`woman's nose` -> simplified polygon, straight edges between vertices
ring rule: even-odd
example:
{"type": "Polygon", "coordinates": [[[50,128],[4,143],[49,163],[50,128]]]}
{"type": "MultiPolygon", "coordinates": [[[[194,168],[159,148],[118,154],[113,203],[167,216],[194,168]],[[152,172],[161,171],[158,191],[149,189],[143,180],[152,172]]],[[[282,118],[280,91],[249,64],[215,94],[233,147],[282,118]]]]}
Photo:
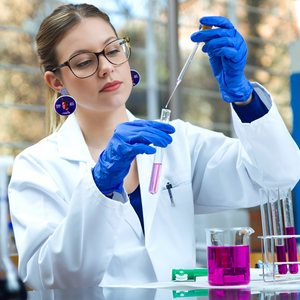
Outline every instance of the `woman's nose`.
{"type": "Polygon", "coordinates": [[[110,75],[114,70],[114,65],[109,62],[103,55],[100,55],[99,58],[99,62],[98,73],[100,77],[104,77],[110,75]]]}

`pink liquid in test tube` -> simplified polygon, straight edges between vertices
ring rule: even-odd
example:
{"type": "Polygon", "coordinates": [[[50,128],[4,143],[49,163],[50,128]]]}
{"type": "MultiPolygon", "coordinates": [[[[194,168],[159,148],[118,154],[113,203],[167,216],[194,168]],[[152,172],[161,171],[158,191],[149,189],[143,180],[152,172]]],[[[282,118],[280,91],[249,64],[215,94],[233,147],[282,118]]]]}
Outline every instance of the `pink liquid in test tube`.
{"type": "MultiPolygon", "coordinates": [[[[296,238],[287,238],[287,244],[288,258],[289,262],[296,262],[297,260],[297,253],[296,238]]],[[[297,274],[298,272],[298,265],[296,264],[293,264],[289,265],[289,270],[291,274],[297,274]]],[[[286,235],[295,235],[295,227],[286,227],[286,235]]]]}
{"type": "Polygon", "coordinates": [[[161,163],[153,163],[152,173],[151,176],[150,181],[149,192],[152,194],[156,194],[158,190],[159,179],[162,165],[161,163]]]}
{"type": "MultiPolygon", "coordinates": [[[[157,147],[156,148],[156,154],[155,152],[153,163],[152,170],[149,187],[149,192],[153,195],[157,193],[158,191],[160,174],[161,172],[163,156],[164,151],[163,148],[157,147]]],[[[160,122],[168,124],[169,123],[171,110],[164,108],[166,109],[162,109],[161,115],[160,122]]]]}
{"type": "MultiPolygon", "coordinates": [[[[285,245],[276,245],[276,249],[277,261],[280,262],[286,262],[286,258],[285,245]]],[[[285,264],[281,264],[283,265],[278,265],[278,270],[279,274],[286,274],[287,272],[287,265],[285,264]]]]}

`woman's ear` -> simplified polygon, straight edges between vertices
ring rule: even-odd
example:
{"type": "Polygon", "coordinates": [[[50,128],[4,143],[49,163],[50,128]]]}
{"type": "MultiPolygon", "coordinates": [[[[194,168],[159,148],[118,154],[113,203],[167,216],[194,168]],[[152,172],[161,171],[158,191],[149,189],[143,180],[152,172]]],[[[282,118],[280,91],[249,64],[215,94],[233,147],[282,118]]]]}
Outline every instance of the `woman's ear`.
{"type": "Polygon", "coordinates": [[[64,86],[61,80],[56,76],[55,76],[53,72],[49,71],[48,71],[44,74],[44,78],[47,84],[54,90],[58,92],[60,92],[64,87],[64,86]]]}

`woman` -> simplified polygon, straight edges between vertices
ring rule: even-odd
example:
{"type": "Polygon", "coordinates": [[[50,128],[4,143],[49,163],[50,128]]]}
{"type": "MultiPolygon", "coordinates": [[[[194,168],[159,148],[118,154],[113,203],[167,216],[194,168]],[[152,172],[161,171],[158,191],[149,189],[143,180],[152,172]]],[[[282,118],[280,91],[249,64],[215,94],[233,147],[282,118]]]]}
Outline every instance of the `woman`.
{"type": "Polygon", "coordinates": [[[235,208],[259,205],[258,191],[260,187],[293,186],[297,183],[300,173],[300,159],[298,149],[288,132],[271,97],[265,89],[257,84],[250,84],[243,74],[247,50],[244,40],[227,19],[220,17],[206,17],[199,20],[205,25],[219,27],[215,29],[196,32],[192,37],[193,41],[206,42],[203,51],[208,53],[213,71],[219,83],[222,96],[225,101],[232,102],[233,121],[239,140],[228,138],[221,134],[209,131],[178,120],[172,121],[170,125],[152,121],[137,120],[125,107],[132,85],[128,60],[130,52],[128,39],[119,39],[107,16],[91,5],[69,5],[60,6],[44,20],[36,37],[38,53],[50,94],[48,101],[50,114],[50,125],[53,133],[32,147],[27,148],[16,158],[9,193],[12,218],[19,255],[19,274],[29,287],[36,289],[86,287],[101,284],[137,283],[170,280],[170,268],[195,268],[194,213],[208,213],[235,208]],[[154,149],[151,145],[166,147],[158,194],[152,195],[148,192],[154,149]],[[78,109],[63,122],[59,115],[54,115],[54,103],[60,92],[65,90],[76,99],[78,109]],[[175,206],[172,206],[166,186],[168,182],[172,185],[171,192],[175,206]]]}

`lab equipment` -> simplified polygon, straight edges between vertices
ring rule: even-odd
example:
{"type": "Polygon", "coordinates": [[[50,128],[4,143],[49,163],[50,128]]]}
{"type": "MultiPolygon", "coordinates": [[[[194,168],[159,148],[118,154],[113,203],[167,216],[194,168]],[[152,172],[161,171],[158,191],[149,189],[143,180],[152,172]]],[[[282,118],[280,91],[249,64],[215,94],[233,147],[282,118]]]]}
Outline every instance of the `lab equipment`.
{"type": "Polygon", "coordinates": [[[18,276],[17,272],[12,262],[9,257],[8,252],[8,214],[7,195],[7,191],[8,179],[7,170],[8,166],[12,164],[10,157],[0,156],[0,298],[8,300],[23,300],[27,299],[27,292],[24,284],[18,276]]]}
{"type": "MultiPolygon", "coordinates": [[[[150,180],[149,191],[152,194],[156,194],[158,190],[160,174],[161,174],[162,163],[164,151],[161,147],[156,147],[156,154],[155,152],[154,158],[151,176],[150,180]]],[[[170,118],[171,110],[167,109],[162,109],[161,114],[160,122],[163,123],[167,123],[168,125],[170,118]]]]}
{"type": "Polygon", "coordinates": [[[173,96],[177,88],[181,82],[192,60],[198,48],[200,43],[196,43],[193,48],[189,56],[180,73],[177,79],[175,87],[165,106],[165,108],[167,108],[169,103],[173,96]]]}
{"type": "Polygon", "coordinates": [[[207,297],[209,292],[208,293],[208,289],[198,289],[194,290],[184,290],[186,291],[180,290],[173,290],[172,297],[173,295],[173,299],[177,298],[181,298],[194,297],[194,299],[203,299],[203,297],[207,297]],[[195,298],[198,297],[200,298],[195,298]]]}
{"type": "Polygon", "coordinates": [[[207,276],[208,274],[208,269],[206,268],[199,268],[197,269],[172,269],[172,280],[181,281],[193,280],[196,281],[197,277],[207,276]]]}
{"type": "MultiPolygon", "coordinates": [[[[280,193],[279,189],[269,189],[269,201],[271,205],[272,216],[274,235],[280,236],[284,235],[283,228],[283,224],[281,208],[280,197],[280,193]]],[[[275,238],[275,245],[277,258],[277,262],[284,263],[286,262],[286,251],[285,247],[284,240],[283,238],[275,238]]],[[[287,265],[285,264],[279,264],[278,266],[278,270],[279,274],[286,274],[287,272],[287,265]]]]}
{"type": "MultiPolygon", "coordinates": [[[[167,108],[169,103],[173,96],[177,88],[181,82],[187,70],[190,65],[193,58],[200,44],[200,42],[199,42],[195,44],[191,52],[182,69],[177,79],[175,87],[165,106],[165,110],[167,108]]],[[[201,31],[213,28],[210,26],[202,25],[200,31],[201,31]]]]}
{"type": "Polygon", "coordinates": [[[223,286],[232,285],[242,285],[250,283],[250,268],[249,237],[255,231],[249,227],[236,227],[234,228],[211,228],[205,229],[206,233],[206,241],[208,248],[208,283],[211,285],[219,285],[223,286]]]}
{"type": "Polygon", "coordinates": [[[244,75],[244,69],[247,57],[247,45],[243,38],[227,18],[220,16],[216,16],[214,17],[204,17],[200,19],[200,24],[213,25],[216,27],[222,27],[209,31],[199,31],[192,34],[191,39],[195,42],[206,42],[202,49],[203,52],[208,53],[210,62],[214,75],[218,82],[221,94],[224,101],[229,102],[243,102],[249,99],[253,91],[253,87],[244,75]]]}
{"type": "MultiPolygon", "coordinates": [[[[273,235],[271,205],[269,201],[269,192],[267,188],[262,188],[259,190],[261,206],[260,207],[261,211],[262,227],[263,235],[264,237],[273,235]]],[[[262,242],[264,243],[262,248],[263,248],[264,257],[263,259],[265,263],[263,266],[267,274],[271,274],[273,271],[273,265],[268,262],[272,262],[271,245],[271,240],[269,239],[263,239],[262,242]]]]}
{"type": "MultiPolygon", "coordinates": [[[[174,94],[177,88],[181,82],[198,48],[200,43],[196,43],[191,52],[178,77],[176,83],[175,87],[165,106],[165,107],[161,112],[161,116],[160,121],[164,123],[169,123],[171,111],[167,109],[168,105],[174,94]]],[[[156,152],[154,158],[151,175],[149,188],[149,192],[152,194],[156,194],[158,190],[160,174],[161,173],[163,154],[163,150],[160,148],[156,148],[156,152]]],[[[212,28],[212,26],[210,26],[202,25],[201,31],[202,30],[204,30],[212,28]]]]}
{"type": "Polygon", "coordinates": [[[276,281],[299,280],[298,270],[297,253],[296,245],[292,245],[294,241],[296,243],[295,237],[298,237],[291,228],[294,224],[293,213],[289,206],[292,206],[291,200],[291,189],[285,188],[265,188],[260,190],[260,194],[263,236],[261,237],[262,253],[263,278],[265,282],[276,281]],[[290,262],[289,273],[287,271],[286,251],[285,244],[289,247],[293,247],[290,252],[289,259],[290,262]],[[282,206],[283,210],[285,223],[285,231],[284,229],[282,213],[282,206]],[[292,235],[287,235],[288,231],[292,235]],[[275,251],[276,253],[276,261],[275,258],[275,251]]]}
{"type": "Polygon", "coordinates": [[[106,148],[101,154],[95,166],[92,170],[94,180],[98,188],[104,195],[108,195],[116,191],[117,192],[122,193],[123,181],[129,171],[132,162],[138,154],[154,154],[155,150],[150,144],[161,147],[165,147],[173,141],[169,134],[174,133],[175,129],[171,126],[164,123],[152,121],[139,120],[135,120],[132,122],[126,122],[118,124],[106,148]]]}
{"type": "MultiPolygon", "coordinates": [[[[291,188],[287,188],[289,189],[283,189],[283,194],[282,198],[283,210],[285,229],[286,236],[287,235],[295,235],[294,213],[293,212],[293,204],[291,192],[291,188]]],[[[289,262],[297,262],[297,251],[296,238],[294,237],[290,237],[286,239],[288,255],[288,258],[289,262]]],[[[298,265],[296,264],[290,264],[289,266],[289,270],[291,274],[297,274],[298,272],[298,265]]]]}
{"type": "Polygon", "coordinates": [[[173,290],[172,297],[173,295],[173,299],[177,298],[181,298],[194,297],[194,299],[203,299],[203,297],[207,297],[209,292],[208,289],[197,289],[195,290],[184,290],[186,291],[180,290],[173,290]],[[198,297],[200,298],[195,298],[198,297]]]}

